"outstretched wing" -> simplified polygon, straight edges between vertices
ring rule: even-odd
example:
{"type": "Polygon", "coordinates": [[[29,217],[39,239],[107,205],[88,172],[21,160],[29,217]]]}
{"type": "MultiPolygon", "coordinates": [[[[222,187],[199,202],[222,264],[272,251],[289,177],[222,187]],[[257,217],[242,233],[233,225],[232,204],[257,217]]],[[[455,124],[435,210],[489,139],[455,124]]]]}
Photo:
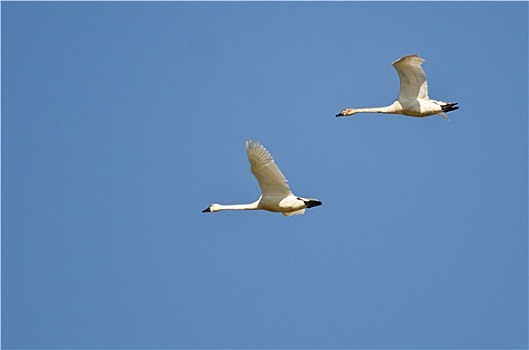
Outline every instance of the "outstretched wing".
{"type": "Polygon", "coordinates": [[[276,195],[283,196],[287,196],[291,194],[287,179],[285,177],[275,163],[270,153],[259,142],[247,141],[246,145],[248,157],[251,167],[251,171],[256,178],[262,191],[263,196],[272,196],[276,195]]]}
{"type": "Polygon", "coordinates": [[[425,60],[417,55],[408,55],[410,56],[405,56],[396,61],[392,64],[399,76],[400,80],[400,89],[399,98],[412,99],[428,99],[428,91],[426,75],[421,65],[425,60]]]}

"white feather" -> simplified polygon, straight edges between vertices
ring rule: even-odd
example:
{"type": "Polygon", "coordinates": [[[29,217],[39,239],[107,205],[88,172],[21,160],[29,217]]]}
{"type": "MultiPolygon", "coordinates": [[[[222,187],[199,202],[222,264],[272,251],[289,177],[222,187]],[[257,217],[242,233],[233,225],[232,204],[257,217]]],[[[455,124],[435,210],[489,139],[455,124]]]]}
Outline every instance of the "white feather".
{"type": "Polygon", "coordinates": [[[251,171],[258,181],[262,194],[258,200],[252,203],[246,204],[225,205],[219,204],[212,204],[202,212],[215,212],[223,210],[265,210],[273,212],[281,212],[286,216],[299,215],[303,214],[306,208],[322,205],[317,199],[309,199],[296,196],[291,192],[287,180],[274,161],[270,153],[259,142],[251,141],[247,141],[246,144],[247,153],[251,171]]]}
{"type": "Polygon", "coordinates": [[[357,108],[346,108],[336,115],[337,117],[348,116],[358,113],[378,113],[397,114],[416,117],[424,117],[437,114],[448,120],[444,112],[447,112],[458,109],[457,104],[448,102],[432,100],[428,98],[428,85],[426,75],[422,67],[423,59],[417,55],[408,55],[399,59],[392,64],[399,76],[400,82],[400,89],[398,98],[393,104],[383,107],[357,108]]]}

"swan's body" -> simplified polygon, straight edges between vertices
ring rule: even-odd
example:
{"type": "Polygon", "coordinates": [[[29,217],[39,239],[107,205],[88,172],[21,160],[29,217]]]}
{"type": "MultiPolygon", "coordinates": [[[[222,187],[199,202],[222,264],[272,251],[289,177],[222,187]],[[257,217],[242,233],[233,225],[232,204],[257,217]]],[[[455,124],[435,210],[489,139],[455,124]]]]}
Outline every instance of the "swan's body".
{"type": "Polygon", "coordinates": [[[323,203],[316,199],[308,199],[296,196],[290,190],[287,180],[275,163],[270,153],[259,142],[247,141],[246,146],[248,157],[251,167],[251,171],[256,178],[263,193],[258,200],[252,203],[248,204],[225,205],[219,204],[212,204],[202,212],[215,212],[223,210],[265,210],[273,212],[280,212],[287,216],[304,214],[305,209],[320,205],[323,203]]]}
{"type": "Polygon", "coordinates": [[[379,113],[398,114],[416,117],[424,117],[437,114],[448,120],[448,117],[443,113],[458,109],[457,104],[448,102],[432,100],[428,98],[428,88],[426,75],[421,65],[425,60],[416,55],[409,55],[401,58],[392,64],[399,76],[400,80],[400,92],[396,101],[392,104],[385,107],[363,108],[354,109],[352,108],[347,108],[335,116],[349,116],[358,113],[379,113]]]}

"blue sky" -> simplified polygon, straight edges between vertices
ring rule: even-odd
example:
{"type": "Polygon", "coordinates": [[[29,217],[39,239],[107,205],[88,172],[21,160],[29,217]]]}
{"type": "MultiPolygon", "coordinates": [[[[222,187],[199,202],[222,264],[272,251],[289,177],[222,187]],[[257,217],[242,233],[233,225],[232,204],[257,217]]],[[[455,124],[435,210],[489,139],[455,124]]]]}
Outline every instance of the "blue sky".
{"type": "Polygon", "coordinates": [[[528,296],[527,234],[528,2],[390,2],[269,2],[265,3],[113,2],[2,2],[2,348],[527,348],[528,296]],[[271,152],[296,194],[320,199],[324,204],[294,218],[262,211],[201,213],[210,203],[250,203],[259,197],[259,188],[249,169],[244,143],[248,139],[258,140],[271,152]],[[347,119],[333,117],[344,108],[388,105],[398,96],[398,76],[390,63],[407,54],[422,55],[431,98],[459,103],[460,109],[450,113],[450,123],[437,116],[420,119],[393,115],[359,114],[347,119]]]}

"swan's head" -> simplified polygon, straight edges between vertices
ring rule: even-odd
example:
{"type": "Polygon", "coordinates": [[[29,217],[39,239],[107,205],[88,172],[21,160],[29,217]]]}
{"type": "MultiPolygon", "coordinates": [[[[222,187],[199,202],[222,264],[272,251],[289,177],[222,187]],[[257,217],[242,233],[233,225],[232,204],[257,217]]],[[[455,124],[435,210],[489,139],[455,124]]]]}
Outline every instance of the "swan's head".
{"type": "Polygon", "coordinates": [[[220,205],[218,204],[211,204],[210,206],[202,211],[203,213],[210,212],[216,212],[220,210],[220,205]]]}
{"type": "Polygon", "coordinates": [[[354,114],[358,112],[355,109],[351,108],[345,108],[345,109],[340,112],[340,113],[336,115],[336,117],[347,116],[353,115],[354,114]]]}

